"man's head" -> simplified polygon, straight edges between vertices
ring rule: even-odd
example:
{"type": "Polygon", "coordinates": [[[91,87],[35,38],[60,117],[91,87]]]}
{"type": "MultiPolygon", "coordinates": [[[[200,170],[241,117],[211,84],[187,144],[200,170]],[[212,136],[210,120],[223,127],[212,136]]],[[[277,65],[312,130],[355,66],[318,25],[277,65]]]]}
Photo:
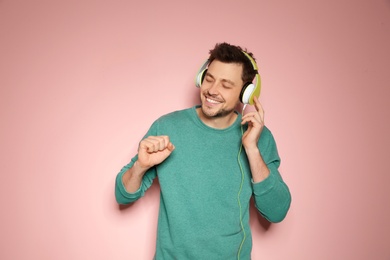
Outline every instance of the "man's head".
{"type": "MultiPolygon", "coordinates": [[[[200,89],[200,95],[202,103],[202,114],[208,119],[225,117],[231,115],[234,111],[240,99],[240,95],[244,84],[253,80],[257,73],[254,69],[254,66],[249,58],[245,55],[244,51],[241,47],[232,45],[226,43],[216,44],[214,49],[210,50],[210,56],[208,62],[208,68],[203,74],[200,89]]],[[[252,58],[252,54],[248,53],[252,58]]]]}

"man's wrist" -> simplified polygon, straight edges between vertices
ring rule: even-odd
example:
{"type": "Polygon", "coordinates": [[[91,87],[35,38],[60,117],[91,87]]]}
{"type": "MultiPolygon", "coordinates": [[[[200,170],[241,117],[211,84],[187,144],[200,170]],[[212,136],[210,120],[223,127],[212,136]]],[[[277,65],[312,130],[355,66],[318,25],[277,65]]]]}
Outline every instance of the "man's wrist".
{"type": "Polygon", "coordinates": [[[135,161],[132,167],[133,169],[134,167],[134,172],[133,172],[134,174],[143,176],[150,167],[143,166],[138,160],[136,161],[135,161]]]}
{"type": "Polygon", "coordinates": [[[249,156],[256,156],[260,154],[260,152],[257,146],[244,146],[245,151],[248,157],[249,156]]]}

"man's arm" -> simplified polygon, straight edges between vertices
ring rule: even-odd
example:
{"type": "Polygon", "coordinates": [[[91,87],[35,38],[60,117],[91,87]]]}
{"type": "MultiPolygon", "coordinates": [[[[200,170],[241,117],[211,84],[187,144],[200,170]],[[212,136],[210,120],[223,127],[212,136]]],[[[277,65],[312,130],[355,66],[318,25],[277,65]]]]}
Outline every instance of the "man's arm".
{"type": "Polygon", "coordinates": [[[245,149],[245,150],[249,163],[252,176],[253,182],[256,183],[260,182],[269,177],[270,171],[267,166],[263,159],[259,150],[256,146],[254,149],[245,149]]]}
{"type": "Polygon", "coordinates": [[[133,183],[132,185],[133,187],[138,186],[138,189],[134,189],[125,186],[124,177],[122,177],[126,174],[131,174],[133,166],[137,159],[138,155],[136,155],[127,165],[123,167],[116,177],[115,188],[115,194],[116,200],[118,204],[129,204],[137,200],[143,196],[147,189],[151,186],[154,179],[156,175],[155,171],[150,170],[150,171],[144,174],[140,183],[139,184],[133,183]]]}
{"type": "Polygon", "coordinates": [[[285,218],[290,207],[291,201],[291,195],[287,186],[284,182],[275,177],[268,177],[265,181],[258,183],[253,183],[254,197],[255,201],[255,205],[260,214],[270,222],[275,223],[281,222],[285,218]]]}
{"type": "Polygon", "coordinates": [[[168,136],[149,136],[140,142],[140,143],[137,155],[132,162],[125,166],[117,176],[115,191],[117,202],[120,204],[128,204],[140,198],[151,184],[154,176],[150,177],[145,180],[144,176],[147,171],[156,165],[159,164],[167,158],[171,154],[174,149],[173,145],[170,141],[168,136]],[[145,187],[142,187],[143,183],[145,187]]]}
{"type": "Polygon", "coordinates": [[[254,103],[256,110],[243,115],[241,124],[248,124],[248,127],[242,137],[242,143],[246,153],[249,163],[253,181],[256,183],[265,180],[269,176],[270,172],[266,164],[263,159],[260,151],[258,145],[261,134],[264,128],[264,111],[257,97],[254,97],[254,103]]]}
{"type": "Polygon", "coordinates": [[[261,154],[259,149],[252,151],[248,151],[247,155],[252,175],[252,183],[255,205],[261,215],[271,222],[276,223],[282,221],[285,217],[290,207],[291,201],[291,195],[287,185],[286,185],[281,176],[278,169],[280,164],[280,158],[278,154],[275,141],[270,131],[266,127],[262,132],[262,137],[259,144],[261,148],[261,154]]]}
{"type": "Polygon", "coordinates": [[[128,193],[135,193],[140,188],[144,174],[147,172],[148,168],[144,168],[139,165],[138,161],[136,161],[131,168],[130,168],[123,174],[122,178],[122,182],[125,188],[128,193]]]}
{"type": "Polygon", "coordinates": [[[265,218],[271,222],[279,222],[284,219],[290,206],[291,200],[291,195],[287,186],[282,179],[278,170],[280,162],[275,142],[269,130],[264,128],[264,110],[256,97],[254,98],[256,111],[244,115],[242,119],[242,124],[248,123],[248,128],[242,138],[242,143],[248,159],[252,176],[255,202],[257,209],[265,218]],[[261,144],[259,145],[260,136],[262,136],[261,144]]]}

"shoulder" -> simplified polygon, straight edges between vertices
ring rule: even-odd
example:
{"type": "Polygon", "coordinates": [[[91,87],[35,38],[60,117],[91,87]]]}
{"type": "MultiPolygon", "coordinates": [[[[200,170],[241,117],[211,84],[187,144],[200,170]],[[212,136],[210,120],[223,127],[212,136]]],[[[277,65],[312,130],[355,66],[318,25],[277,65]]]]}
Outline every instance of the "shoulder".
{"type": "Polygon", "coordinates": [[[264,127],[261,134],[259,142],[260,144],[268,146],[269,145],[276,145],[274,137],[271,131],[268,127],[264,126],[264,127]]]}
{"type": "Polygon", "coordinates": [[[156,121],[161,123],[164,122],[170,122],[185,119],[183,118],[187,118],[191,115],[191,111],[195,108],[186,108],[188,109],[184,109],[171,112],[167,114],[163,115],[156,120],[156,121]]]}
{"type": "Polygon", "coordinates": [[[276,142],[272,133],[269,128],[268,128],[264,126],[263,130],[260,137],[258,145],[264,160],[267,162],[274,161],[280,161],[280,157],[279,156],[276,142]]]}
{"type": "Polygon", "coordinates": [[[266,126],[264,126],[261,134],[261,137],[265,137],[269,138],[273,136],[271,130],[266,126]]]}
{"type": "Polygon", "coordinates": [[[153,122],[152,127],[150,128],[161,129],[167,129],[176,128],[180,124],[181,128],[188,124],[193,116],[194,112],[194,107],[193,107],[191,108],[190,108],[174,111],[161,116],[153,122]]]}

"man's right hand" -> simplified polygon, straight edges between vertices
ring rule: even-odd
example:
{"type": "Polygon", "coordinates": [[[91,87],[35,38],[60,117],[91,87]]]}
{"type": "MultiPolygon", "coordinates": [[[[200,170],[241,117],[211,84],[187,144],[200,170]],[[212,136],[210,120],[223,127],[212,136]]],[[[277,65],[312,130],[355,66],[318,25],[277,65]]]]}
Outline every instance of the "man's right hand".
{"type": "Polygon", "coordinates": [[[171,142],[168,136],[149,136],[141,141],[139,146],[138,153],[138,159],[137,163],[140,168],[148,169],[164,161],[172,152],[175,148],[171,142]]]}
{"type": "Polygon", "coordinates": [[[170,141],[168,136],[149,136],[140,142],[138,150],[138,159],[131,168],[126,171],[122,177],[122,181],[127,191],[131,193],[136,192],[140,188],[142,181],[143,176],[148,169],[164,161],[172,152],[175,148],[173,144],[170,141]]]}

